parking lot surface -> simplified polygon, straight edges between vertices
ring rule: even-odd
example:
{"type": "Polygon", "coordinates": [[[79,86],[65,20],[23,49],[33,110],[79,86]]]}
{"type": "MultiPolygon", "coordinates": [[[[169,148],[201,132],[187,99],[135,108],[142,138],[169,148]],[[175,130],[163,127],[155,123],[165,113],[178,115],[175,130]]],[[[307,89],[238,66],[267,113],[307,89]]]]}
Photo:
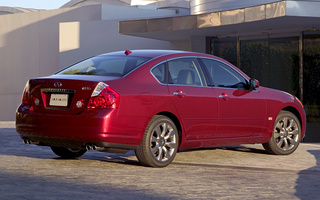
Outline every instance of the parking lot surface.
{"type": "Polygon", "coordinates": [[[14,127],[14,122],[0,122],[0,200],[35,200],[52,199],[56,200],[100,199],[217,199],[223,200],[228,199],[304,199],[309,200],[320,199],[320,144],[302,143],[296,152],[288,156],[278,156],[266,154],[261,145],[246,145],[227,147],[180,151],[172,164],[164,168],[154,168],[144,167],[139,164],[132,151],[125,154],[115,154],[90,151],[78,159],[61,159],[51,152],[50,148],[23,144],[14,127]]]}

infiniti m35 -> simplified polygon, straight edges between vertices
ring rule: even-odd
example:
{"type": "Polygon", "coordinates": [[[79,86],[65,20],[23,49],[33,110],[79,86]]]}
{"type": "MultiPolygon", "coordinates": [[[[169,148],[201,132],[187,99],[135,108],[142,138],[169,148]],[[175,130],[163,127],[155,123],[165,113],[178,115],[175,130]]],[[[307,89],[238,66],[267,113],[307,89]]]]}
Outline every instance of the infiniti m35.
{"type": "Polygon", "coordinates": [[[211,55],[180,51],[156,50],[130,50],[99,55],[82,61],[64,69],[50,76],[31,79],[26,84],[22,98],[22,102],[16,112],[16,129],[25,143],[52,147],[52,151],[59,156],[69,158],[79,157],[89,150],[94,150],[108,152],[125,152],[133,149],[142,166],[163,167],[171,163],[179,149],[214,147],[232,145],[260,143],[270,154],[286,155],[295,151],[305,134],[306,126],[306,118],[304,109],[299,99],[288,93],[260,86],[258,81],[249,77],[236,67],[222,59],[211,55]]]}

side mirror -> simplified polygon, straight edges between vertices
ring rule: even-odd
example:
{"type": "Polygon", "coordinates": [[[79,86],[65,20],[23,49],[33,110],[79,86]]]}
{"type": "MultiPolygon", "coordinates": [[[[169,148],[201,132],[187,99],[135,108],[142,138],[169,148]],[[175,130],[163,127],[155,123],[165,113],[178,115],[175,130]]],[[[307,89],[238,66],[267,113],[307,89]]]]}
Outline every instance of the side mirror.
{"type": "Polygon", "coordinates": [[[254,79],[250,79],[249,83],[250,85],[250,90],[253,90],[259,87],[260,85],[258,80],[254,79]]]}

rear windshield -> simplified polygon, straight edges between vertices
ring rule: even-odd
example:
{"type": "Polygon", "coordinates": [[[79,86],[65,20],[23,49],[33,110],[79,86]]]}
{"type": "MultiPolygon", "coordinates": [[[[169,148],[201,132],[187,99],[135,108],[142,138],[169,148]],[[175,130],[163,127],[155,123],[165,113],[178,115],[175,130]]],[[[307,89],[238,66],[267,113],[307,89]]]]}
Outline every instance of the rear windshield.
{"type": "Polygon", "coordinates": [[[65,74],[66,75],[95,75],[108,76],[121,77],[127,74],[131,71],[136,68],[143,63],[150,59],[145,57],[119,56],[98,56],[83,61],[69,67],[57,73],[57,74],[61,75],[65,74]]]}

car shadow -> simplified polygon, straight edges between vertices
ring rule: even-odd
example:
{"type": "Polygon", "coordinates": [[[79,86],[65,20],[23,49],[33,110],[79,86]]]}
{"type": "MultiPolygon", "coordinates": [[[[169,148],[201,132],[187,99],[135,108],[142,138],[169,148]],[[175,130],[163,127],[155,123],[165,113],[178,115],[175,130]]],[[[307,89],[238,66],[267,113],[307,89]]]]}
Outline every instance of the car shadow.
{"type": "MultiPolygon", "coordinates": [[[[0,128],[0,143],[2,144],[0,147],[0,154],[5,155],[20,156],[32,158],[43,159],[68,160],[82,160],[80,159],[92,160],[117,164],[121,164],[135,166],[142,166],[136,158],[134,151],[130,151],[124,154],[112,153],[101,152],[93,151],[87,151],[84,155],[79,158],[71,159],[62,158],[57,156],[51,151],[50,147],[41,146],[33,145],[28,145],[24,144],[18,134],[15,130],[15,128],[0,128]]],[[[203,151],[210,150],[218,150],[233,151],[249,153],[254,154],[267,154],[264,150],[256,148],[252,148],[244,146],[239,145],[239,146],[216,147],[210,148],[188,149],[183,149],[178,151],[178,153],[191,152],[203,151]]]]}
{"type": "Polygon", "coordinates": [[[86,154],[80,158],[85,159],[99,161],[103,162],[128,165],[137,166],[142,166],[138,160],[136,160],[135,154],[133,150],[123,154],[119,153],[112,153],[102,152],[92,151],[86,152],[86,154]]]}
{"type": "Polygon", "coordinates": [[[319,199],[320,193],[320,150],[308,150],[308,153],[312,154],[315,157],[316,161],[316,165],[313,167],[303,170],[298,173],[298,178],[296,182],[296,188],[295,186],[296,191],[295,196],[301,199],[302,200],[308,200],[319,199]]]}
{"type": "Polygon", "coordinates": [[[269,153],[268,153],[263,149],[252,148],[243,146],[234,146],[236,147],[230,146],[232,147],[224,147],[225,150],[234,151],[240,152],[244,152],[256,154],[268,154],[269,156],[269,153]]]}
{"type": "Polygon", "coordinates": [[[136,160],[131,157],[134,157],[135,155],[133,151],[129,151],[129,152],[125,154],[115,153],[108,153],[104,152],[90,151],[92,152],[87,152],[82,156],[78,158],[64,158],[60,157],[48,158],[46,159],[63,160],[67,160],[65,161],[72,160],[89,160],[103,162],[111,163],[116,164],[121,164],[135,166],[141,166],[141,164],[136,160]]]}
{"type": "Polygon", "coordinates": [[[238,145],[236,146],[231,146],[219,147],[215,147],[209,148],[211,147],[206,148],[190,149],[184,149],[177,151],[180,152],[190,152],[210,150],[219,150],[217,149],[231,151],[244,152],[256,154],[268,154],[265,150],[254,148],[247,147],[245,146],[238,145]]]}
{"type": "Polygon", "coordinates": [[[109,153],[93,151],[87,151],[82,157],[73,159],[66,158],[62,158],[55,155],[52,151],[50,147],[44,146],[30,145],[24,144],[22,140],[17,133],[14,128],[0,128],[0,155],[18,156],[31,158],[42,159],[66,160],[79,160],[84,159],[100,161],[117,163],[121,163],[133,165],[139,165],[138,161],[133,159],[134,155],[134,151],[130,151],[125,154],[121,154],[109,153]]]}

